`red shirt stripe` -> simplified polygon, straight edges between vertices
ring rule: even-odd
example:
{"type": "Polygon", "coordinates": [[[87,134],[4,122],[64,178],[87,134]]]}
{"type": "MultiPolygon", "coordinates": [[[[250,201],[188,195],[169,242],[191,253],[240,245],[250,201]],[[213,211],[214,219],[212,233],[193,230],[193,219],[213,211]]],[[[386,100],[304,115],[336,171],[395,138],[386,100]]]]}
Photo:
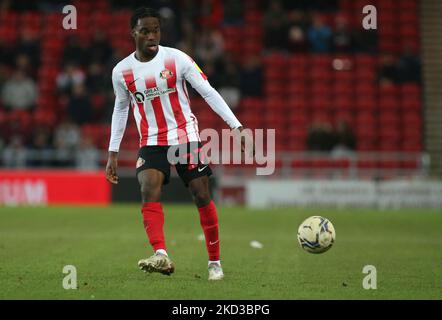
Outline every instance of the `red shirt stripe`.
{"type": "MultiPolygon", "coordinates": [[[[165,118],[161,101],[160,97],[156,97],[151,101],[158,129],[157,140],[157,145],[168,145],[167,133],[168,131],[167,122],[165,118]]],[[[147,90],[149,89],[157,87],[156,81],[154,77],[150,77],[145,80],[147,90]]]]}
{"type": "Polygon", "coordinates": [[[186,126],[187,122],[184,115],[181,105],[179,101],[178,93],[176,85],[177,78],[176,73],[176,64],[174,59],[167,59],[165,62],[165,68],[172,72],[172,76],[167,79],[168,88],[175,88],[175,92],[171,92],[169,95],[170,102],[171,104],[178,129],[178,139],[180,144],[189,142],[188,141],[186,126]]]}
{"type": "MultiPolygon", "coordinates": [[[[146,145],[147,145],[148,133],[148,124],[146,116],[144,109],[144,104],[139,102],[135,99],[141,118],[140,128],[141,134],[140,147],[146,145]]],[[[136,91],[136,87],[134,79],[133,71],[131,69],[123,71],[123,76],[127,87],[129,91],[133,93],[136,91]]]]}

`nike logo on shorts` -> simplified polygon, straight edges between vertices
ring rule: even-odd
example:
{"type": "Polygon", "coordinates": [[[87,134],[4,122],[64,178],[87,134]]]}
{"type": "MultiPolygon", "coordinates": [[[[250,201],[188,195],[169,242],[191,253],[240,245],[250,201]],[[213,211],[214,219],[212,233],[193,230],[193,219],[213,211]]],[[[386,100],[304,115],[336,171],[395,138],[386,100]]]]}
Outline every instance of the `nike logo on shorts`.
{"type": "Polygon", "coordinates": [[[202,172],[204,169],[208,167],[208,165],[205,166],[200,168],[198,168],[198,172],[202,172]]]}

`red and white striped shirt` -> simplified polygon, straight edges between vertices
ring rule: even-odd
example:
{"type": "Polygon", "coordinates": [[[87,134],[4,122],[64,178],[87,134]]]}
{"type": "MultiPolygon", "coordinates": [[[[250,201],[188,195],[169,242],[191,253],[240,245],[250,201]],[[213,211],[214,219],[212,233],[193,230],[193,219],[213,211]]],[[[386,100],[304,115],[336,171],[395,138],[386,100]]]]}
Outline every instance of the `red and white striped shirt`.
{"type": "Polygon", "coordinates": [[[114,90],[116,97],[112,120],[112,125],[109,151],[118,152],[126,128],[129,106],[131,106],[140,136],[140,146],[166,145],[174,145],[194,141],[200,141],[197,118],[192,113],[186,85],[186,80],[202,96],[213,110],[233,129],[239,128],[241,124],[219,94],[209,83],[206,76],[191,58],[179,50],[167,47],[159,46],[159,51],[153,59],[147,62],[141,62],[135,58],[135,52],[118,63],[113,69],[112,78],[114,90]]]}

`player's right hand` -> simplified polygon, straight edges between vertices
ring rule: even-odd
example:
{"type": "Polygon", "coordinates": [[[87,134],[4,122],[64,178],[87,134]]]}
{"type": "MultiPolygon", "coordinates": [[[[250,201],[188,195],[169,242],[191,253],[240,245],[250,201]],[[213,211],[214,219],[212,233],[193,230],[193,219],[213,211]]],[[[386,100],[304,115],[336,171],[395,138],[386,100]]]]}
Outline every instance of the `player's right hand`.
{"type": "Polygon", "coordinates": [[[108,161],[106,167],[106,178],[110,183],[114,184],[118,184],[117,165],[117,158],[113,156],[109,155],[108,161]]]}

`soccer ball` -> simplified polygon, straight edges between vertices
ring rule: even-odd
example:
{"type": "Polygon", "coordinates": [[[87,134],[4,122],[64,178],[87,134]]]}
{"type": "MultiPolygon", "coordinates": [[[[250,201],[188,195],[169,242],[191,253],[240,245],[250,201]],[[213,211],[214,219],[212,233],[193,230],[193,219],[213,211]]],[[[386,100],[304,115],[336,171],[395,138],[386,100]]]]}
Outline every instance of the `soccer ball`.
{"type": "Polygon", "coordinates": [[[300,246],[306,251],[310,253],[323,253],[331,248],[336,238],[336,235],[334,227],[331,222],[327,219],[323,217],[319,216],[312,216],[303,221],[299,227],[297,236],[300,246]]]}

